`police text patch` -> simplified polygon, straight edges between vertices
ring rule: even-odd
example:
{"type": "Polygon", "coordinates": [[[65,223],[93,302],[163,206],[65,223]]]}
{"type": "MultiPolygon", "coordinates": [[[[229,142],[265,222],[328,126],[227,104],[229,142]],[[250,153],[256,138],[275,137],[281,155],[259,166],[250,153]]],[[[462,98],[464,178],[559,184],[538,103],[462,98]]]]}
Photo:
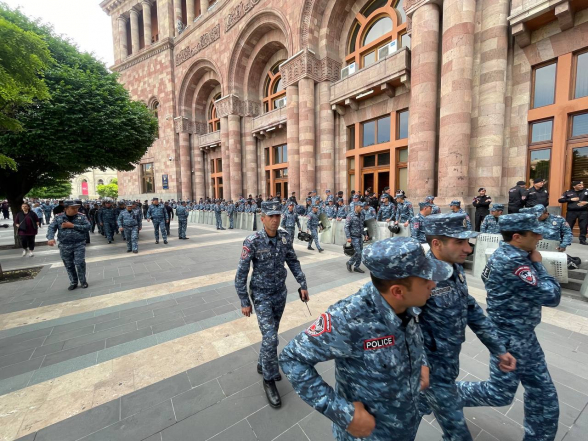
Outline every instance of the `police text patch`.
{"type": "Polygon", "coordinates": [[[535,286],[537,285],[537,280],[534,272],[531,268],[530,266],[524,265],[523,266],[519,266],[514,272],[514,274],[520,278],[521,280],[530,285],[535,286]]]}
{"type": "Polygon", "coordinates": [[[380,337],[374,339],[364,340],[364,350],[376,350],[396,345],[395,344],[395,339],[393,335],[388,336],[380,337]]]}
{"type": "Polygon", "coordinates": [[[331,315],[328,313],[324,313],[305,331],[308,336],[315,337],[322,335],[324,332],[330,333],[332,329],[331,324],[331,315]]]}

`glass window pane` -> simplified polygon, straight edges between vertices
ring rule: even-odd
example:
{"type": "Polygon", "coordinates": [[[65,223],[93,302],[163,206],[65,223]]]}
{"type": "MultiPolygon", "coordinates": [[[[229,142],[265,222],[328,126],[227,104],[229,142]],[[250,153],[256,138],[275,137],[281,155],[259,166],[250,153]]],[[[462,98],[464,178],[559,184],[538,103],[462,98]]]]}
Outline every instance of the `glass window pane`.
{"type": "Polygon", "coordinates": [[[409,111],[404,111],[399,113],[399,118],[398,120],[399,124],[398,135],[398,139],[401,139],[408,138],[408,127],[409,111]]]}
{"type": "Polygon", "coordinates": [[[347,146],[348,146],[347,150],[351,150],[355,149],[355,127],[354,125],[348,127],[348,139],[347,146]]]}
{"type": "Polygon", "coordinates": [[[363,142],[362,147],[370,146],[375,144],[375,121],[371,121],[363,124],[363,142]]]}
{"type": "Polygon", "coordinates": [[[532,124],[532,128],[531,141],[533,143],[537,142],[550,141],[552,138],[552,130],[553,120],[546,121],[532,124]]]}
{"type": "Polygon", "coordinates": [[[538,178],[549,179],[550,159],[551,149],[544,149],[542,150],[532,150],[530,153],[530,179],[534,180],[538,178]]]}
{"type": "Polygon", "coordinates": [[[367,156],[364,156],[363,159],[363,167],[371,167],[375,166],[376,162],[376,155],[371,155],[367,156]]]}
{"type": "Polygon", "coordinates": [[[399,20],[400,18],[399,24],[406,22],[406,14],[404,10],[404,0],[399,0],[396,5],[396,10],[398,11],[399,15],[399,20]]]}
{"type": "Polygon", "coordinates": [[[267,148],[265,148],[265,165],[268,166],[270,165],[270,160],[269,149],[267,148]]]}
{"type": "Polygon", "coordinates": [[[283,85],[281,77],[274,85],[273,93],[276,93],[283,90],[283,85]]]}
{"type": "Polygon", "coordinates": [[[283,162],[288,162],[287,145],[283,145],[282,148],[283,162]]]}
{"type": "Polygon", "coordinates": [[[584,135],[588,134],[588,113],[582,114],[573,116],[572,123],[572,137],[584,135]]]}
{"type": "Polygon", "coordinates": [[[377,120],[377,144],[388,142],[390,141],[390,116],[388,116],[377,120]]]}
{"type": "Polygon", "coordinates": [[[347,54],[356,51],[358,33],[360,29],[360,25],[358,24],[356,20],[353,29],[353,31],[350,37],[348,46],[348,50],[347,54]]]}
{"type": "Polygon", "coordinates": [[[374,41],[384,35],[392,31],[393,27],[393,23],[390,17],[385,16],[376,21],[369,30],[364,40],[364,46],[374,41]]]}
{"type": "Polygon", "coordinates": [[[411,48],[411,38],[409,35],[405,34],[404,33],[401,37],[401,47],[411,48]]]}
{"type": "Polygon", "coordinates": [[[577,60],[576,80],[575,91],[575,98],[578,98],[588,96],[588,53],[578,55],[577,60]]]}
{"type": "Polygon", "coordinates": [[[222,172],[222,161],[221,159],[217,159],[217,173],[220,172],[222,172]]]}
{"type": "Polygon", "coordinates": [[[399,168],[398,171],[398,185],[399,185],[398,189],[404,189],[408,188],[407,184],[408,180],[408,169],[406,168],[399,168]]]}
{"type": "Polygon", "coordinates": [[[376,62],[376,52],[374,51],[364,56],[364,67],[366,67],[376,62]]]}
{"type": "MultiPolygon", "coordinates": [[[[350,174],[348,177],[348,190],[349,192],[354,189],[355,185],[355,176],[354,174],[350,174]]],[[[347,198],[347,196],[345,196],[344,199],[345,201],[347,198]]]]}
{"type": "Polygon", "coordinates": [[[408,161],[408,149],[400,149],[399,152],[399,162],[404,163],[408,161]]]}
{"type": "Polygon", "coordinates": [[[373,13],[373,12],[382,7],[386,5],[387,1],[388,0],[375,0],[372,2],[367,4],[361,12],[365,17],[367,17],[373,13]]]}
{"type": "Polygon", "coordinates": [[[558,65],[555,63],[535,70],[534,99],[534,108],[550,105],[554,103],[556,67],[558,65]]]}
{"type": "Polygon", "coordinates": [[[389,165],[390,163],[390,153],[388,152],[386,153],[382,153],[378,154],[378,166],[389,165]]]}
{"type": "Polygon", "coordinates": [[[353,157],[349,158],[348,159],[348,170],[354,170],[355,168],[355,158],[353,157]]]}
{"type": "Polygon", "coordinates": [[[579,148],[573,149],[572,156],[572,170],[571,179],[572,181],[576,180],[583,181],[585,184],[588,183],[588,147],[579,148]]]}

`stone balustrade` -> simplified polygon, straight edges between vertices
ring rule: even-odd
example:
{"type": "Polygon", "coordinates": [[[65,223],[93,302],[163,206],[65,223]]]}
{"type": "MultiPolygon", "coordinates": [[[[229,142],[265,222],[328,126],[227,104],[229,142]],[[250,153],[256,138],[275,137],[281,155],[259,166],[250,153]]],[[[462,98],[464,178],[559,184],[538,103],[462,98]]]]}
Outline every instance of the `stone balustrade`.
{"type": "Polygon", "coordinates": [[[212,147],[216,145],[220,145],[220,129],[219,131],[211,132],[203,135],[199,135],[198,138],[198,146],[201,148],[208,147],[212,147]]]}
{"type": "Polygon", "coordinates": [[[286,124],[287,116],[287,106],[282,107],[253,118],[253,123],[252,132],[254,133],[262,131],[273,127],[280,124],[286,124]]]}

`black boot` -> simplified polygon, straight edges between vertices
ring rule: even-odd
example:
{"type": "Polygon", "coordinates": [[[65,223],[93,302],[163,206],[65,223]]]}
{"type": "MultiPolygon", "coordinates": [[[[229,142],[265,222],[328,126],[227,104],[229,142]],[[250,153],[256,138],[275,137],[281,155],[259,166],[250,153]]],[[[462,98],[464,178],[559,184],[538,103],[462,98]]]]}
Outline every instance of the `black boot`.
{"type": "Polygon", "coordinates": [[[346,265],[347,268],[349,272],[353,272],[352,268],[351,263],[347,262],[346,265]]]}
{"type": "Polygon", "coordinates": [[[266,381],[264,378],[263,383],[263,387],[270,406],[274,408],[278,408],[281,407],[281,400],[280,395],[276,386],[274,380],[266,381]]]}
{"type": "Polygon", "coordinates": [[[67,289],[71,291],[75,290],[77,288],[78,284],[77,283],[75,284],[71,284],[67,289]]]}
{"type": "Polygon", "coordinates": [[[313,250],[315,249],[311,247],[307,247],[308,250],[313,250]]]}
{"type": "Polygon", "coordinates": [[[164,240],[164,244],[168,244],[168,241],[166,240],[164,240]]]}
{"type": "MultiPolygon", "coordinates": [[[[261,364],[258,363],[257,366],[257,370],[258,374],[263,375],[262,367],[261,364]]],[[[282,378],[280,373],[278,373],[278,375],[273,379],[276,381],[281,381],[282,378]]]]}
{"type": "Polygon", "coordinates": [[[89,288],[87,287],[89,286],[87,282],[85,282],[80,286],[85,289],[85,288],[89,288]]]}
{"type": "Polygon", "coordinates": [[[134,250],[133,253],[137,254],[138,252],[138,250],[134,250]]]}
{"type": "Polygon", "coordinates": [[[358,267],[353,269],[355,270],[353,271],[360,273],[365,273],[365,271],[358,267]]]}

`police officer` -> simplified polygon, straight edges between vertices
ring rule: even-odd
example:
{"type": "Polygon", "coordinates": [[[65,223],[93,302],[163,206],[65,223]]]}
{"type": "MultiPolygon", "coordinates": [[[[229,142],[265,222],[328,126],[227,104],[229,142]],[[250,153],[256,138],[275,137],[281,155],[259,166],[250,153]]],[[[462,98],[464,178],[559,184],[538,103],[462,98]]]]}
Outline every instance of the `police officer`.
{"type": "Polygon", "coordinates": [[[339,198],[337,202],[338,204],[337,214],[336,217],[338,221],[339,221],[346,218],[348,214],[348,207],[344,205],[344,200],[343,198],[339,198]]]}
{"type": "Polygon", "coordinates": [[[435,206],[434,201],[435,197],[431,195],[429,196],[427,196],[424,201],[430,203],[432,208],[431,213],[432,214],[437,214],[441,213],[441,212],[440,208],[436,205],[435,206]]]}
{"type": "Polygon", "coordinates": [[[116,224],[116,212],[112,205],[112,200],[109,198],[104,201],[104,205],[99,212],[99,220],[109,244],[111,244],[114,239],[114,234],[117,229],[116,224]]]}
{"type": "Polygon", "coordinates": [[[476,208],[475,213],[475,231],[480,231],[480,227],[483,220],[489,213],[489,207],[492,202],[491,197],[487,196],[485,188],[479,188],[478,193],[480,194],[474,198],[472,204],[476,208]]]}
{"type": "Polygon", "coordinates": [[[48,228],[46,237],[48,240],[48,246],[54,246],[56,242],[54,239],[56,232],[58,233],[60,257],[61,257],[67,272],[70,282],[68,289],[71,291],[77,288],[79,281],[82,288],[88,288],[86,277],[85,246],[86,234],[90,228],[90,224],[85,215],[78,213],[80,204],[75,204],[73,200],[66,200],[64,203],[64,212],[55,216],[48,228]]]}
{"type": "Polygon", "coordinates": [[[287,289],[285,284],[287,273],[283,263],[287,264],[296,280],[300,284],[302,300],[309,301],[306,279],[293,247],[292,238],[287,232],[278,229],[281,215],[279,202],[261,202],[261,220],[264,228],[245,239],[235,278],[235,287],[241,302],[242,314],[249,317],[252,311],[251,300],[253,303],[262,335],[262,341],[257,368],[258,373],[263,374],[263,386],[270,406],[276,408],[281,406],[281,399],[274,381],[282,380],[279,371],[277,354],[279,325],[286,303],[287,289]],[[254,266],[250,282],[251,302],[247,292],[247,279],[251,262],[254,266]]]}
{"type": "Polygon", "coordinates": [[[124,238],[126,239],[127,247],[127,252],[138,253],[138,240],[139,232],[142,228],[141,218],[133,211],[133,201],[127,201],[125,211],[121,212],[118,217],[118,226],[121,233],[124,233],[124,238]]]}
{"type": "Polygon", "coordinates": [[[388,222],[395,220],[395,205],[391,201],[391,197],[385,193],[381,196],[381,202],[379,210],[377,216],[377,221],[381,221],[388,222]]]}
{"type": "Polygon", "coordinates": [[[178,220],[178,239],[185,240],[190,239],[186,237],[187,223],[189,212],[186,206],[186,201],[181,201],[181,205],[176,208],[176,216],[178,220]]]}
{"type": "Polygon", "coordinates": [[[52,204],[48,201],[45,201],[41,206],[43,212],[45,217],[45,223],[48,224],[50,223],[50,220],[53,208],[52,204]]]}
{"type": "Polygon", "coordinates": [[[453,272],[449,264],[427,258],[420,244],[411,238],[395,237],[376,242],[364,250],[363,263],[371,273],[371,280],[356,293],[331,306],[308,329],[297,336],[285,347],[280,356],[280,365],[296,391],[303,400],[332,421],[334,439],[341,441],[354,441],[358,438],[376,441],[413,441],[421,419],[417,407],[419,391],[428,386],[428,369],[423,347],[421,330],[417,322],[418,307],[425,304],[435,283],[447,279],[453,272]],[[335,359],[336,387],[332,387],[322,379],[315,368],[316,363],[335,359]]]}
{"type": "Polygon", "coordinates": [[[328,204],[325,208],[325,212],[329,220],[336,218],[338,209],[337,205],[335,205],[335,201],[334,198],[331,198],[328,203],[328,204]]]}
{"type": "Polygon", "coordinates": [[[579,240],[581,245],[588,245],[586,240],[588,225],[588,189],[585,189],[582,181],[573,181],[571,190],[566,191],[558,201],[560,203],[568,203],[567,207],[566,220],[572,230],[573,229],[577,219],[579,227],[579,240]]]}
{"type": "Polygon", "coordinates": [[[450,208],[453,213],[457,213],[464,214],[465,216],[466,225],[468,230],[472,230],[472,228],[471,221],[469,216],[461,207],[461,202],[458,200],[454,200],[450,202],[450,208]]]}
{"type": "Polygon", "coordinates": [[[354,211],[347,216],[345,223],[344,230],[348,243],[351,243],[355,251],[355,253],[346,264],[348,271],[351,272],[365,273],[365,271],[360,268],[362,251],[363,250],[364,234],[364,221],[361,214],[364,203],[362,202],[356,202],[354,206],[354,211]]]}
{"type": "Polygon", "coordinates": [[[485,217],[481,225],[480,230],[481,233],[494,234],[500,234],[498,222],[499,218],[503,213],[504,209],[504,205],[495,203],[490,210],[490,214],[485,217]]]}
{"type": "Polygon", "coordinates": [[[166,223],[169,223],[169,219],[167,211],[164,206],[159,204],[159,201],[157,197],[154,197],[151,204],[148,209],[146,215],[147,222],[153,221],[155,241],[155,245],[159,243],[159,234],[160,230],[165,245],[168,243],[167,238],[167,232],[165,226],[166,223]]]}
{"type": "Polygon", "coordinates": [[[215,205],[213,206],[213,210],[215,215],[216,223],[216,229],[219,230],[225,230],[222,225],[222,221],[221,214],[222,210],[221,203],[220,199],[217,199],[215,205]]]}
{"type": "Polygon", "coordinates": [[[547,368],[545,357],[534,330],[541,321],[541,307],[555,307],[560,303],[561,291],[559,283],[547,273],[536,245],[541,238],[542,230],[535,216],[529,213],[503,215],[498,219],[503,240],[490,258],[481,276],[487,292],[487,313],[502,338],[507,344],[507,349],[517,360],[517,368],[514,372],[506,373],[499,369],[495,362],[490,362],[490,379],[483,382],[459,382],[458,386],[464,406],[504,406],[512,403],[520,381],[524,388],[524,422],[525,440],[551,441],[555,439],[558,426],[559,408],[556,390],[547,368]]]}
{"type": "Polygon", "coordinates": [[[546,240],[554,240],[559,242],[559,245],[556,251],[565,252],[567,247],[571,245],[573,237],[572,231],[567,221],[563,217],[556,215],[552,215],[548,212],[547,208],[540,204],[538,204],[531,209],[538,219],[542,237],[546,240]]]}
{"type": "Polygon", "coordinates": [[[319,215],[318,210],[319,206],[315,204],[312,207],[312,212],[308,216],[307,228],[307,232],[311,234],[312,238],[308,245],[307,250],[314,250],[311,245],[313,240],[320,254],[324,251],[321,247],[319,241],[318,233],[319,219],[319,215]]]}
{"type": "Polygon", "coordinates": [[[526,192],[525,207],[533,207],[538,204],[541,204],[548,207],[549,199],[549,194],[544,187],[545,183],[545,179],[541,178],[537,178],[534,182],[533,186],[526,192]]]}
{"type": "Polygon", "coordinates": [[[226,210],[229,220],[229,229],[234,229],[234,217],[236,209],[235,205],[231,199],[226,209],[226,210]]]}
{"type": "Polygon", "coordinates": [[[525,181],[518,181],[515,187],[510,188],[509,191],[508,214],[518,213],[520,209],[524,207],[526,198],[526,194],[525,181]]]}
{"type": "Polygon", "coordinates": [[[301,227],[298,215],[294,210],[295,203],[291,201],[288,204],[287,212],[283,216],[281,223],[281,227],[285,229],[288,233],[293,242],[295,237],[294,233],[295,231],[295,226],[298,226],[298,230],[300,231],[301,227]]]}
{"type": "Polygon", "coordinates": [[[428,256],[452,265],[453,273],[450,278],[437,284],[423,310],[421,321],[426,353],[431,369],[430,388],[422,392],[421,409],[426,414],[432,409],[442,429],[444,441],[472,441],[466,422],[455,382],[459,374],[459,355],[465,339],[465,329],[468,325],[494,356],[498,357],[501,368],[510,371],[515,369],[517,361],[505,350],[505,341],[498,338],[495,327],[468,291],[463,263],[472,250],[468,240],[475,237],[479,234],[468,229],[464,213],[430,215],[424,219],[424,228],[430,249],[428,256]]]}
{"type": "Polygon", "coordinates": [[[418,214],[410,220],[410,225],[411,237],[416,240],[420,243],[426,243],[426,239],[425,235],[424,224],[425,217],[431,215],[432,211],[432,203],[425,201],[423,202],[419,202],[419,208],[420,210],[418,214]]]}
{"type": "Polygon", "coordinates": [[[164,206],[167,212],[169,222],[166,222],[165,227],[167,235],[170,236],[171,234],[170,225],[171,227],[171,221],[173,220],[174,216],[173,209],[170,205],[169,202],[164,202],[164,206]]]}
{"type": "Polygon", "coordinates": [[[373,206],[371,206],[368,202],[364,202],[363,206],[363,210],[362,213],[364,217],[364,221],[377,218],[376,217],[376,212],[373,206]]]}
{"type": "Polygon", "coordinates": [[[411,202],[406,199],[404,192],[398,192],[396,195],[396,199],[397,203],[395,225],[400,223],[404,225],[404,227],[408,227],[411,220],[414,216],[413,206],[411,202]]]}

